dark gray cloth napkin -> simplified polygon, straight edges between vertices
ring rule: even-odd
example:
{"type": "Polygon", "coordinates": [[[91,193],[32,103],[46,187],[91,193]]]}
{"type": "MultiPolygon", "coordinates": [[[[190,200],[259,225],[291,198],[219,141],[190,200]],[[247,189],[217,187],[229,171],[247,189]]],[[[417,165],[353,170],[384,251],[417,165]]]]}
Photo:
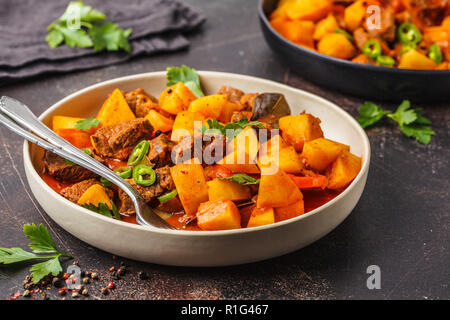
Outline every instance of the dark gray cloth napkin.
{"type": "Polygon", "coordinates": [[[124,52],[96,52],[91,48],[71,48],[64,45],[51,49],[45,40],[47,34],[46,27],[63,13],[69,1],[53,0],[40,1],[32,0],[0,0],[0,85],[13,81],[50,72],[66,72],[87,69],[109,65],[127,60],[138,55],[179,50],[187,47],[190,43],[183,34],[192,31],[204,22],[205,18],[200,12],[181,2],[169,0],[85,0],[84,3],[106,14],[107,20],[116,23],[123,29],[132,27],[133,31],[129,38],[132,46],[132,52],[128,54],[124,52]]]}

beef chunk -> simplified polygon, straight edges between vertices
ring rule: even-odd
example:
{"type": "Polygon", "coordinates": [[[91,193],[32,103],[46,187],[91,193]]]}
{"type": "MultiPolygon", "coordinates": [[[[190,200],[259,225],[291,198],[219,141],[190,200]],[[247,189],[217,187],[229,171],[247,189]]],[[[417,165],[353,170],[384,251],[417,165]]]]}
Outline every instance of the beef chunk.
{"type": "Polygon", "coordinates": [[[151,109],[157,108],[158,101],[156,98],[146,92],[141,88],[139,88],[126,93],[125,91],[124,96],[129,106],[135,115],[139,118],[145,117],[151,109]]]}
{"type": "MultiPolygon", "coordinates": [[[[69,187],[65,188],[61,191],[61,195],[65,197],[67,199],[75,203],[77,203],[79,199],[86,190],[93,185],[101,183],[98,180],[94,179],[89,179],[77,183],[69,187]]],[[[107,188],[105,188],[110,198],[113,198],[114,194],[112,190],[107,188]]]]}
{"type": "Polygon", "coordinates": [[[193,158],[202,159],[203,162],[209,165],[223,158],[226,153],[226,146],[229,140],[226,136],[210,134],[212,135],[205,134],[201,136],[191,137],[185,137],[173,148],[175,164],[178,164],[193,158]]]}
{"type": "Polygon", "coordinates": [[[242,91],[229,86],[223,86],[219,89],[218,94],[222,94],[227,96],[229,101],[238,104],[240,104],[241,97],[244,95],[244,91],[243,93],[242,91]]]}
{"type": "Polygon", "coordinates": [[[44,171],[56,179],[60,181],[67,182],[77,182],[88,179],[93,178],[98,176],[96,174],[78,165],[71,165],[66,163],[65,159],[55,154],[48,151],[45,151],[43,159],[44,167],[44,171]]]}
{"type": "Polygon", "coordinates": [[[167,165],[171,163],[171,156],[173,148],[176,146],[176,143],[170,140],[164,133],[155,138],[150,141],[150,146],[148,156],[150,161],[155,164],[156,168],[162,167],[167,165]]]}
{"type": "Polygon", "coordinates": [[[99,128],[94,135],[91,136],[97,152],[102,156],[104,156],[122,160],[128,158],[135,145],[142,140],[151,138],[153,129],[148,120],[140,118],[124,122],[114,125],[99,128]]]}
{"type": "MultiPolygon", "coordinates": [[[[135,183],[133,179],[126,180],[137,190],[147,203],[151,202],[153,200],[157,197],[168,191],[175,189],[175,185],[171,176],[169,166],[166,166],[155,170],[157,178],[155,183],[151,186],[147,187],[140,186],[135,183]]],[[[119,207],[119,212],[123,214],[129,214],[127,215],[135,214],[135,209],[131,200],[128,196],[123,190],[119,189],[119,198],[120,202],[119,207]]]]}

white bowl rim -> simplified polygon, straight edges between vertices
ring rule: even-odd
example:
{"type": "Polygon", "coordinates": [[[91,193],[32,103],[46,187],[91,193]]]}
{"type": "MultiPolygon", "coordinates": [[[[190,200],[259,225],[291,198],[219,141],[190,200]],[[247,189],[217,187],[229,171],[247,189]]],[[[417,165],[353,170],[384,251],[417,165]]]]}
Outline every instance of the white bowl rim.
{"type": "MultiPolygon", "coordinates": [[[[164,234],[170,234],[176,236],[193,236],[198,237],[223,236],[241,233],[255,232],[277,228],[302,220],[314,214],[316,214],[344,198],[364,175],[368,171],[370,162],[371,152],[370,143],[367,134],[355,119],[346,111],[330,101],[309,92],[270,80],[263,78],[233,73],[210,71],[197,71],[201,78],[210,76],[234,78],[244,81],[256,81],[281,87],[285,90],[300,93],[305,96],[315,99],[319,102],[326,105],[346,118],[349,122],[357,131],[362,139],[363,145],[363,163],[360,171],[357,176],[347,188],[334,198],[321,206],[302,215],[289,219],[271,224],[257,227],[226,230],[206,231],[176,230],[151,228],[106,217],[93,212],[74,203],[63,197],[51,188],[40,176],[33,166],[28,141],[24,141],[23,151],[24,155],[24,166],[28,168],[34,179],[40,183],[43,188],[49,192],[57,195],[64,202],[76,210],[94,217],[120,226],[137,229],[150,232],[164,234]]],[[[156,72],[148,72],[120,77],[98,83],[77,91],[60,100],[44,111],[38,118],[41,120],[65,103],[70,100],[89,91],[118,82],[148,77],[158,77],[166,75],[166,71],[158,71],[156,72]]]]}

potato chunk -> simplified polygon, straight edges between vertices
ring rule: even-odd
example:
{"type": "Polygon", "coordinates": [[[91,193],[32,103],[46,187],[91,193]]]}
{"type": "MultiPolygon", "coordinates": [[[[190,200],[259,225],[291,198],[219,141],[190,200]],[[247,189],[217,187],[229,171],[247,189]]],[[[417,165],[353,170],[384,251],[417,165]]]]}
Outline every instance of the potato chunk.
{"type": "Polygon", "coordinates": [[[282,136],[285,141],[290,145],[294,146],[297,152],[301,152],[303,148],[304,143],[324,136],[320,125],[320,119],[313,116],[309,114],[301,114],[297,115],[286,116],[279,119],[279,127],[282,132],[282,136]]]}
{"type": "Polygon", "coordinates": [[[170,168],[171,175],[176,187],[177,192],[186,214],[187,216],[193,215],[197,212],[199,205],[204,202],[208,201],[208,191],[202,166],[199,164],[179,164],[170,168]]]}
{"type": "Polygon", "coordinates": [[[304,158],[311,168],[316,170],[322,172],[333,162],[334,162],[343,149],[349,151],[350,147],[346,145],[327,139],[323,138],[319,138],[305,143],[301,156],[304,158]]]}
{"type": "Polygon", "coordinates": [[[399,68],[408,69],[423,69],[425,70],[430,69],[434,69],[436,66],[435,62],[431,59],[429,58],[425,55],[415,50],[409,50],[402,55],[400,59],[399,66],[398,65],[399,68]]]}
{"type": "Polygon", "coordinates": [[[99,184],[94,184],[85,191],[78,200],[77,202],[79,205],[88,204],[92,204],[98,207],[100,203],[103,203],[107,205],[110,210],[112,209],[112,204],[110,199],[104,187],[99,184]]]}
{"type": "Polygon", "coordinates": [[[166,117],[158,112],[152,109],[148,113],[145,117],[150,123],[155,131],[167,132],[172,130],[172,129],[174,122],[175,121],[170,118],[166,117]]]}
{"type": "Polygon", "coordinates": [[[297,174],[301,173],[303,166],[300,156],[295,150],[295,148],[291,146],[279,150],[278,152],[273,152],[269,155],[264,156],[259,158],[258,165],[263,172],[264,167],[269,166],[275,164],[278,168],[287,173],[297,174]]]}
{"type": "Polygon", "coordinates": [[[354,155],[346,150],[343,150],[334,162],[331,167],[327,170],[328,184],[328,189],[340,189],[346,187],[358,174],[361,169],[361,158],[354,155]]]}
{"type": "Polygon", "coordinates": [[[217,163],[230,169],[235,173],[244,173],[255,174],[260,173],[256,160],[259,148],[258,138],[254,129],[247,127],[238,134],[230,143],[227,147],[227,153],[230,148],[232,150],[222,159],[217,163]]]}
{"type": "Polygon", "coordinates": [[[227,95],[217,94],[216,95],[212,95],[199,98],[192,102],[189,106],[188,111],[201,113],[206,118],[218,119],[221,115],[224,107],[227,101],[227,95]]]}
{"type": "Polygon", "coordinates": [[[75,129],[75,125],[76,125],[78,121],[84,120],[84,118],[71,117],[65,116],[58,116],[58,115],[52,117],[52,128],[57,134],[59,130],[64,129],[75,129]]]}
{"type": "Polygon", "coordinates": [[[194,135],[194,128],[195,122],[199,122],[199,131],[201,127],[200,123],[205,119],[203,115],[197,112],[181,111],[183,112],[178,113],[175,119],[172,129],[171,140],[174,141],[179,142],[182,138],[184,136],[194,135]]]}
{"type": "Polygon", "coordinates": [[[212,201],[223,199],[235,201],[250,199],[251,195],[250,189],[248,186],[242,185],[238,183],[225,180],[215,179],[207,182],[209,200],[212,201]]]}
{"type": "Polygon", "coordinates": [[[241,220],[240,213],[236,205],[232,201],[228,200],[217,200],[215,201],[211,201],[205,202],[200,205],[198,209],[197,216],[197,226],[203,230],[221,230],[236,229],[241,228],[241,220]]]}
{"type": "Polygon", "coordinates": [[[278,170],[277,174],[269,175],[262,175],[260,183],[257,201],[257,208],[283,207],[292,204],[303,199],[302,193],[289,176],[285,172],[278,170]]]}
{"type": "Polygon", "coordinates": [[[183,82],[179,82],[167,88],[160,94],[159,99],[159,104],[161,109],[171,114],[176,114],[187,109],[192,101],[198,98],[191,92],[189,88],[185,86],[183,82]]]}
{"type": "Polygon", "coordinates": [[[265,225],[272,224],[275,222],[275,218],[274,209],[272,208],[255,208],[253,210],[247,225],[247,227],[256,227],[265,225]]]}
{"type": "Polygon", "coordinates": [[[304,209],[304,202],[305,201],[301,200],[292,204],[287,206],[275,208],[275,221],[277,222],[293,218],[298,216],[304,214],[305,210],[304,209]]]}
{"type": "Polygon", "coordinates": [[[356,49],[352,43],[347,37],[346,35],[339,33],[329,33],[322,38],[318,44],[318,52],[330,56],[337,58],[344,59],[350,59],[354,57],[357,53],[356,49]]]}
{"type": "Polygon", "coordinates": [[[132,120],[136,118],[133,112],[130,108],[122,93],[119,89],[115,89],[104,103],[101,108],[96,118],[100,121],[103,126],[108,126],[132,120]]]}

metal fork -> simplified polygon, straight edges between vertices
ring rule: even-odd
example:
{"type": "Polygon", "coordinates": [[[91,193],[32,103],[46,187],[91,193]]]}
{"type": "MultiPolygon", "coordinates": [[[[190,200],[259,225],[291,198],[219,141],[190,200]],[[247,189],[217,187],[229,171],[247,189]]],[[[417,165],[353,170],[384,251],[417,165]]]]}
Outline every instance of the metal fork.
{"type": "Polygon", "coordinates": [[[77,164],[97,174],[110,181],[122,189],[131,198],[136,210],[136,219],[139,224],[150,228],[167,229],[175,229],[152,210],[137,191],[127,181],[123,179],[111,170],[62,138],[40,121],[31,111],[26,105],[10,97],[3,96],[0,100],[0,124],[29,141],[45,149],[77,164]],[[27,128],[30,132],[20,126],[27,128]]]}

